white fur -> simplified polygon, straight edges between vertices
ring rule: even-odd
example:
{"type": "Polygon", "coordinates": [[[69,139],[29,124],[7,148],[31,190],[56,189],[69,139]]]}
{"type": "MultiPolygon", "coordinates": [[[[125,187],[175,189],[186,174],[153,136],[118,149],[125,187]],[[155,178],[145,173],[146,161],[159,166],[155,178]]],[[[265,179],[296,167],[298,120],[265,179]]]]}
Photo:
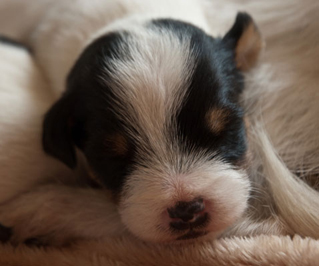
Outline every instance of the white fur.
{"type": "Polygon", "coordinates": [[[103,191],[85,188],[79,188],[56,184],[48,184],[50,185],[34,186],[32,190],[18,195],[11,200],[6,202],[0,206],[0,216],[5,226],[12,227],[14,232],[9,242],[16,244],[22,243],[31,238],[36,238],[40,244],[59,245],[69,244],[71,241],[83,239],[101,239],[114,236],[119,236],[125,232],[124,226],[122,225],[115,205],[111,203],[109,195],[103,191]]]}
{"type": "Polygon", "coordinates": [[[181,19],[201,26],[201,28],[208,29],[206,22],[202,14],[201,6],[194,0],[185,0],[171,1],[167,0],[159,2],[155,1],[131,0],[109,1],[94,0],[89,2],[82,0],[75,1],[58,4],[51,8],[39,26],[34,31],[31,37],[30,42],[35,50],[35,55],[39,63],[55,89],[59,93],[65,89],[65,84],[66,76],[85,46],[93,40],[101,35],[111,31],[125,28],[131,25],[139,24],[147,18],[160,18],[158,17],[181,19]],[[82,22],[86,17],[86,27],[78,27],[82,22]]]}
{"type": "Polygon", "coordinates": [[[37,182],[44,182],[51,177],[55,178],[62,174],[67,177],[71,175],[71,171],[45,154],[42,150],[41,141],[41,128],[43,116],[54,100],[49,90],[47,90],[47,85],[37,67],[27,51],[20,48],[15,48],[11,46],[0,44],[0,55],[1,59],[0,66],[0,104],[1,108],[0,119],[0,144],[1,148],[0,161],[0,171],[1,175],[0,184],[0,201],[2,202],[10,198],[15,194],[28,189],[37,182]]]}
{"type": "MultiPolygon", "coordinates": [[[[190,50],[190,41],[185,36],[185,40],[180,40],[171,33],[152,29],[147,30],[138,26],[129,32],[131,35],[127,41],[131,44],[125,52],[129,54],[131,59],[125,61],[114,59],[108,65],[109,70],[105,70],[108,74],[109,79],[102,82],[111,87],[112,91],[116,96],[113,103],[115,112],[124,123],[129,131],[133,128],[145,138],[136,140],[140,149],[147,148],[148,145],[156,145],[154,148],[159,157],[166,157],[167,153],[165,150],[166,142],[168,137],[170,124],[175,123],[172,120],[174,116],[179,110],[186,93],[186,89],[194,67],[193,57],[190,50]],[[170,48],[169,52],[167,49],[168,45],[170,48]],[[144,142],[148,139],[148,143],[144,142]]],[[[135,138],[134,132],[132,132],[130,137],[135,138]]]]}
{"type": "Polygon", "coordinates": [[[219,235],[224,230],[237,220],[241,216],[247,205],[247,195],[249,187],[249,183],[245,174],[231,169],[231,168],[223,163],[217,162],[204,165],[202,161],[195,162],[190,170],[184,174],[172,171],[172,169],[163,169],[163,164],[159,165],[150,165],[154,168],[146,169],[139,168],[135,171],[128,180],[126,184],[122,201],[119,208],[123,223],[136,235],[146,240],[155,242],[170,241],[174,240],[169,227],[169,220],[167,216],[166,209],[175,205],[177,201],[190,201],[199,196],[205,198],[206,210],[212,217],[208,226],[202,229],[212,233],[211,237],[219,235]]]}

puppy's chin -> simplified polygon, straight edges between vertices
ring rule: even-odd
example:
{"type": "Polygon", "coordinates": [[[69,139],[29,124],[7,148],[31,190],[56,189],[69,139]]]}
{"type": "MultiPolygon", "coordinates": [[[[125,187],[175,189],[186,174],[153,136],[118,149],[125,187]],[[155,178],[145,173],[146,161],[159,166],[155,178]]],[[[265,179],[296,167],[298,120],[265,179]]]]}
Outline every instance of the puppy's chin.
{"type": "Polygon", "coordinates": [[[131,232],[140,239],[151,242],[164,243],[170,243],[174,242],[178,243],[189,242],[199,239],[209,239],[217,237],[225,230],[233,224],[242,216],[247,206],[247,202],[249,194],[249,182],[247,176],[244,171],[232,169],[229,165],[219,162],[215,162],[210,165],[201,166],[187,174],[175,175],[173,176],[167,173],[158,173],[144,169],[138,169],[128,178],[123,192],[119,206],[119,211],[121,215],[122,221],[131,232]],[[195,210],[199,205],[201,209],[195,210]]]}

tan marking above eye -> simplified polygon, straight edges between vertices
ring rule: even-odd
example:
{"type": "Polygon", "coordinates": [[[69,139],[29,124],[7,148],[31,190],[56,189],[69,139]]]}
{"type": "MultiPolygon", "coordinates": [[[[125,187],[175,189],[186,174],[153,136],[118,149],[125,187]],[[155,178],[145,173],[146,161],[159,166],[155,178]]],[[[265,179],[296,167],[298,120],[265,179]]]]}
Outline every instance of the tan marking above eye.
{"type": "Polygon", "coordinates": [[[126,139],[122,134],[118,133],[114,134],[106,137],[105,144],[110,151],[115,153],[116,155],[121,156],[125,156],[128,152],[128,144],[126,139]]]}
{"type": "Polygon", "coordinates": [[[216,108],[211,110],[207,113],[207,122],[209,127],[212,131],[213,132],[217,134],[221,133],[224,129],[227,123],[229,118],[229,114],[227,110],[220,108],[216,108]]]}

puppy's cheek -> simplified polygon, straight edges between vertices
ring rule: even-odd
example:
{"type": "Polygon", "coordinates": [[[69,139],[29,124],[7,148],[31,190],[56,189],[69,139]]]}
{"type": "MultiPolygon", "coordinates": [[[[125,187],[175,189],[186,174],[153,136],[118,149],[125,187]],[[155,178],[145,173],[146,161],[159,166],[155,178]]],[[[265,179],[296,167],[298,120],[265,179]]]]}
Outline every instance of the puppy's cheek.
{"type": "Polygon", "coordinates": [[[0,242],[3,243],[7,243],[11,238],[13,233],[12,228],[4,226],[5,225],[0,224],[0,242]]]}
{"type": "MultiPolygon", "coordinates": [[[[156,201],[150,199],[148,196],[153,193],[150,189],[148,194],[141,193],[140,195],[134,195],[134,194],[129,197],[122,197],[119,206],[119,210],[122,222],[129,231],[134,235],[139,238],[145,241],[152,242],[165,242],[171,240],[171,236],[169,233],[168,226],[162,224],[162,214],[166,209],[159,209],[159,204],[156,204],[156,201]]],[[[164,200],[159,198],[159,202],[162,202],[164,200]]],[[[156,197],[154,195],[154,200],[156,197]]]]}
{"type": "Polygon", "coordinates": [[[212,217],[211,222],[209,226],[209,231],[215,231],[216,235],[220,234],[229,227],[233,225],[236,221],[242,217],[247,208],[248,204],[250,185],[247,177],[243,174],[243,178],[239,178],[236,180],[220,180],[215,185],[218,189],[214,195],[215,203],[212,210],[212,217]]]}

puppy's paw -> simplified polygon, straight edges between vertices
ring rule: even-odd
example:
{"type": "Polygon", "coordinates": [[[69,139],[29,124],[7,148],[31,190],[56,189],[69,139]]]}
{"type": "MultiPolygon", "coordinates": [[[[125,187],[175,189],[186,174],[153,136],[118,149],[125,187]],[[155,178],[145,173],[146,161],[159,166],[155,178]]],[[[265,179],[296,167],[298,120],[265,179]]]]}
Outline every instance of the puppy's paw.
{"type": "Polygon", "coordinates": [[[23,244],[34,247],[55,246],[59,246],[63,245],[69,241],[70,235],[62,230],[64,228],[59,228],[59,225],[52,223],[53,218],[51,215],[48,217],[43,216],[41,212],[39,213],[34,210],[29,210],[29,212],[25,212],[14,208],[11,209],[16,211],[11,211],[7,207],[11,205],[6,206],[6,207],[0,206],[0,242],[7,243],[14,245],[18,245],[23,244]]]}
{"type": "Polygon", "coordinates": [[[68,245],[75,237],[70,236],[67,232],[59,232],[58,228],[52,228],[49,223],[44,222],[43,224],[37,222],[33,220],[28,215],[25,222],[14,214],[13,218],[6,215],[6,219],[0,218],[0,222],[1,222],[7,226],[5,226],[0,223],[0,243],[9,243],[13,245],[17,245],[24,244],[28,246],[37,247],[57,246],[61,246],[68,245]],[[47,223],[47,227],[45,226],[47,223]]]}
{"type": "Polygon", "coordinates": [[[12,229],[9,227],[3,226],[5,225],[0,224],[0,242],[2,243],[6,243],[11,239],[12,235],[12,229]]]}
{"type": "Polygon", "coordinates": [[[55,185],[45,185],[34,189],[11,200],[0,206],[0,222],[4,225],[12,228],[11,236],[8,241],[13,244],[26,244],[36,246],[63,246],[71,244],[76,241],[84,239],[99,239],[107,237],[121,235],[126,231],[120,220],[115,204],[111,203],[109,197],[104,191],[55,185]]]}
{"type": "Polygon", "coordinates": [[[32,246],[47,246],[51,238],[52,230],[52,226],[49,222],[53,219],[52,216],[48,217],[43,216],[40,206],[27,202],[24,197],[18,197],[1,205],[0,206],[0,242],[7,242],[13,245],[26,244],[32,246]]]}

